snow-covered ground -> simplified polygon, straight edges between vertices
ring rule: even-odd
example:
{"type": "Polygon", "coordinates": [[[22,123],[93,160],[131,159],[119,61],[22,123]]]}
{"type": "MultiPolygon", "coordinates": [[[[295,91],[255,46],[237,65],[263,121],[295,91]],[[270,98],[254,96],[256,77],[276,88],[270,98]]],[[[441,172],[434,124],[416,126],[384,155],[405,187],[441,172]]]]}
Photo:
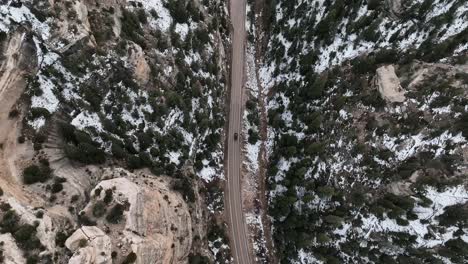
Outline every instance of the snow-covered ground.
{"type": "MultiPolygon", "coordinates": [[[[432,248],[443,244],[454,237],[453,233],[460,228],[453,226],[443,229],[437,228],[433,228],[438,222],[437,217],[444,213],[445,209],[449,206],[468,203],[468,192],[463,186],[449,187],[445,190],[439,191],[432,187],[427,187],[425,197],[433,203],[429,207],[417,206],[412,210],[418,215],[418,220],[409,220],[409,224],[405,226],[400,225],[393,219],[386,218],[382,220],[373,215],[361,219],[363,223],[361,227],[362,233],[367,237],[373,232],[403,232],[416,236],[416,246],[421,247],[432,248]],[[430,238],[424,237],[429,233],[435,238],[430,238]]],[[[343,237],[352,230],[341,230],[340,233],[343,237]]],[[[462,235],[461,239],[468,243],[468,235],[462,235]]],[[[343,225],[348,228],[352,225],[343,225]]]]}
{"type": "Polygon", "coordinates": [[[170,14],[168,9],[164,7],[164,3],[163,0],[127,0],[128,2],[132,2],[141,3],[144,9],[148,11],[150,11],[154,10],[157,15],[157,19],[152,16],[149,17],[149,23],[155,28],[162,29],[160,30],[166,31],[169,29],[172,23],[173,19],[170,14]]]}
{"type": "MultiPolygon", "coordinates": [[[[467,169],[463,165],[464,152],[468,146],[466,139],[453,123],[468,110],[460,101],[464,102],[464,93],[451,96],[457,85],[448,80],[452,78],[448,70],[440,70],[438,78],[446,79],[448,83],[439,84],[448,90],[432,92],[437,82],[418,85],[410,84],[414,77],[406,71],[417,72],[412,68],[410,52],[419,60],[427,58],[430,62],[450,63],[452,54],[459,55],[466,53],[468,47],[461,36],[468,28],[468,2],[457,0],[415,1],[403,3],[398,9],[398,1],[375,1],[380,7],[368,9],[368,1],[348,2],[315,0],[295,2],[278,0],[265,60],[259,71],[259,80],[269,95],[267,110],[276,123],[268,129],[267,154],[272,160],[269,197],[277,236],[286,238],[278,242],[287,249],[289,258],[282,261],[298,263],[327,263],[329,256],[345,263],[373,263],[365,253],[348,256],[342,246],[357,242],[360,247],[370,249],[378,244],[375,234],[391,241],[393,232],[418,236],[412,247],[422,249],[444,247],[445,242],[456,237],[457,226],[439,228],[439,218],[447,206],[466,203],[467,193],[462,184],[438,189],[427,185],[420,186],[406,179],[403,172],[406,164],[425,155],[437,162],[446,162],[450,172],[439,171],[442,186],[446,178],[457,177],[467,169]],[[382,220],[369,212],[368,207],[375,205],[369,200],[390,191],[391,182],[403,188],[397,190],[405,194],[422,191],[427,199],[433,202],[430,207],[416,206],[413,210],[418,220],[392,219],[385,214],[382,220]],[[382,60],[395,63],[405,89],[407,100],[399,105],[376,100],[379,94],[374,85],[375,68],[384,63],[372,61],[377,57],[388,55],[382,50],[388,50],[389,57],[382,60]],[[317,77],[328,80],[320,99],[300,98],[316,85],[317,77]],[[353,210],[346,206],[350,202],[349,192],[361,190],[359,186],[365,186],[363,207],[352,205],[353,210]],[[325,217],[335,213],[344,219],[340,226],[330,233],[325,217]],[[330,187],[334,197],[322,197],[319,188],[330,187]],[[309,126],[316,125],[308,120],[320,115],[320,127],[313,131],[309,126]],[[287,239],[292,225],[302,240],[287,239]],[[318,233],[327,233],[321,240],[330,242],[317,242],[318,233]],[[425,56],[429,53],[441,49],[437,56],[425,56]],[[314,230],[314,234],[301,234],[301,230],[314,230]],[[397,5],[394,11],[386,5],[390,2],[397,5]],[[434,102],[443,104],[433,108],[434,102]],[[321,23],[329,27],[318,28],[321,23]],[[450,100],[444,98],[449,93],[450,100]],[[444,50],[446,44],[451,48],[444,50]],[[336,65],[344,66],[332,69],[336,65]]],[[[375,248],[377,257],[384,253],[396,256],[409,249],[403,245],[397,245],[394,253],[381,248],[375,248]]],[[[423,161],[407,169],[412,172],[426,169],[423,161]]],[[[431,66],[423,63],[424,68],[432,74],[431,66]]],[[[468,237],[464,235],[460,238],[466,242],[468,237]]],[[[435,254],[438,259],[448,259],[435,254]]],[[[422,198],[414,196],[417,201],[422,198]]]]}

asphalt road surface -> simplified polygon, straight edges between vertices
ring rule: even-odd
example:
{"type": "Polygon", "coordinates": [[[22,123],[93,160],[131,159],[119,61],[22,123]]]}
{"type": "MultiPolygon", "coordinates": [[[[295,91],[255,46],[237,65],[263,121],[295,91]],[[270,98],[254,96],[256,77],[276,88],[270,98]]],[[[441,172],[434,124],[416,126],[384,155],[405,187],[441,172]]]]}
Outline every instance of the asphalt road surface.
{"type": "Polygon", "coordinates": [[[231,87],[229,121],[227,148],[227,174],[226,205],[227,219],[229,224],[231,243],[231,250],[235,263],[242,264],[248,264],[252,263],[249,248],[249,244],[242,206],[241,187],[241,167],[242,163],[241,156],[241,147],[240,143],[243,139],[239,136],[238,140],[234,140],[234,133],[241,134],[241,130],[242,95],[242,90],[244,87],[244,71],[245,31],[245,0],[231,0],[230,5],[231,17],[233,28],[231,78],[231,87]]]}

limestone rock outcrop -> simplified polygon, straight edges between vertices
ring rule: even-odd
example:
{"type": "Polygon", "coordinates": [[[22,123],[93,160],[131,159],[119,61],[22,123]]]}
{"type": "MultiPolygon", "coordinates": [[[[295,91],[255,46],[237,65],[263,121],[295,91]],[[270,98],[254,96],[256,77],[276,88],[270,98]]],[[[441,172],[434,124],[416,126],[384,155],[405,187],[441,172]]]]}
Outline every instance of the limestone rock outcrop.
{"type": "Polygon", "coordinates": [[[74,1],[69,7],[68,4],[64,2],[54,2],[53,5],[54,8],[59,8],[63,10],[70,10],[67,12],[61,12],[61,16],[59,20],[56,20],[56,25],[58,29],[56,34],[51,40],[51,42],[56,44],[56,46],[61,47],[57,51],[61,53],[65,52],[76,44],[80,41],[89,37],[90,38],[87,44],[91,46],[96,46],[96,43],[91,33],[91,28],[90,23],[88,17],[88,8],[87,4],[83,1],[74,1]],[[62,43],[64,39],[67,41],[63,44],[57,44],[58,43],[62,43]],[[79,21],[79,23],[74,23],[74,21],[79,21]]]}
{"type": "Polygon", "coordinates": [[[3,250],[3,256],[4,258],[2,263],[7,264],[22,264],[26,263],[26,261],[23,256],[23,252],[18,248],[14,239],[11,234],[12,233],[8,233],[4,234],[0,234],[0,243],[2,243],[1,249],[3,250]]]}
{"type": "Polygon", "coordinates": [[[377,74],[376,78],[376,82],[377,88],[380,94],[383,99],[389,102],[404,102],[406,98],[405,97],[405,92],[402,87],[399,79],[395,72],[393,65],[387,65],[381,67],[377,69],[376,74],[377,74]]]}
{"type": "MultiPolygon", "coordinates": [[[[468,63],[456,65],[453,65],[441,63],[428,63],[420,61],[414,61],[411,66],[411,71],[413,73],[409,78],[408,90],[414,89],[418,89],[418,86],[426,80],[439,76],[446,76],[445,79],[448,77],[453,77],[459,74],[463,75],[464,73],[468,72],[468,63]]],[[[452,78],[451,86],[458,88],[463,88],[464,86],[463,81],[457,78],[452,78]]]]}
{"type": "Polygon", "coordinates": [[[41,244],[45,246],[49,252],[54,252],[56,248],[55,241],[55,237],[56,231],[52,219],[49,215],[45,213],[41,218],[37,218],[34,212],[34,209],[30,207],[26,207],[22,205],[12,198],[9,198],[8,202],[12,209],[17,213],[21,220],[21,222],[33,225],[38,224],[36,229],[37,233],[37,238],[40,240],[41,244]]]}
{"type": "Polygon", "coordinates": [[[102,230],[97,227],[93,226],[83,226],[74,232],[65,242],[65,246],[74,253],[70,259],[68,263],[73,264],[99,264],[112,263],[111,254],[111,240],[102,230]]]}
{"type": "Polygon", "coordinates": [[[401,0],[386,0],[385,2],[386,6],[390,12],[390,13],[393,18],[397,18],[402,12],[402,7],[401,0]]]}
{"type": "Polygon", "coordinates": [[[192,242],[192,231],[191,220],[187,205],[179,193],[171,191],[167,182],[160,178],[152,178],[134,174],[122,169],[106,169],[102,176],[103,180],[91,191],[90,201],[81,213],[96,222],[97,226],[106,232],[112,242],[112,251],[116,251],[119,256],[125,256],[132,252],[137,255],[136,263],[140,264],[167,263],[184,263],[188,256],[192,242]],[[122,221],[110,223],[108,219],[109,214],[116,205],[120,205],[124,208],[122,221]],[[95,212],[96,204],[106,204],[106,216],[97,217],[95,212]],[[109,202],[110,193],[112,193],[112,202],[109,202]]]}
{"type": "Polygon", "coordinates": [[[146,84],[149,80],[150,68],[145,58],[144,53],[142,49],[139,45],[135,44],[132,44],[129,48],[129,55],[128,60],[132,67],[134,71],[134,76],[137,81],[142,85],[146,84]]]}

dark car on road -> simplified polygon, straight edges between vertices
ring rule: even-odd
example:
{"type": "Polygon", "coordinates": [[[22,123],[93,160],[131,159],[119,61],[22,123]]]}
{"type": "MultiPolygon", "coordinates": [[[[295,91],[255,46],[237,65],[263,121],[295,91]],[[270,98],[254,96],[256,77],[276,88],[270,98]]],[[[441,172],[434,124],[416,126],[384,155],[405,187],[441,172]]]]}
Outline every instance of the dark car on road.
{"type": "Polygon", "coordinates": [[[234,133],[234,140],[237,140],[238,138],[238,133],[234,133]]]}

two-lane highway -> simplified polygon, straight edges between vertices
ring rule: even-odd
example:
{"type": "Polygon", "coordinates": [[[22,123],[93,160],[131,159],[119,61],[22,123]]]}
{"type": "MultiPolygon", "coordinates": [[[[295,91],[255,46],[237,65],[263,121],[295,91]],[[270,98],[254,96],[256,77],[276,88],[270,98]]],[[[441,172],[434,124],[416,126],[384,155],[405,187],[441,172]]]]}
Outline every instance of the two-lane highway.
{"type": "Polygon", "coordinates": [[[230,0],[231,21],[233,26],[232,43],[231,87],[230,102],[229,121],[226,160],[227,158],[227,185],[225,197],[226,205],[226,213],[230,228],[231,250],[235,263],[240,264],[248,264],[252,263],[249,248],[249,243],[245,221],[242,207],[241,184],[241,168],[242,164],[241,155],[241,146],[242,138],[234,139],[234,132],[240,135],[241,130],[243,102],[242,98],[244,85],[244,71],[245,33],[245,27],[246,5],[245,0],[230,0]]]}

